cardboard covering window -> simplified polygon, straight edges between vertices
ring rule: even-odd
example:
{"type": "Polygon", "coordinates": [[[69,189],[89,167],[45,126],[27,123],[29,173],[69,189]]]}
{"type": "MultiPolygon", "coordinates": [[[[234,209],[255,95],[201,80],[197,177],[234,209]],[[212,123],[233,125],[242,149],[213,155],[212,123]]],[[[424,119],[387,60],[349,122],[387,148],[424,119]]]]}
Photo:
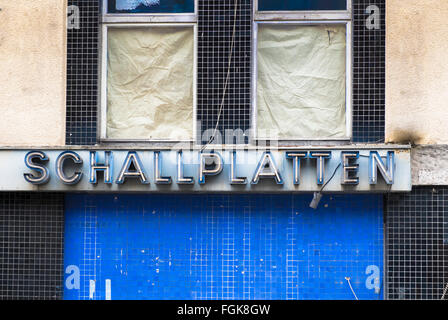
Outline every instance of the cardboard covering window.
{"type": "Polygon", "coordinates": [[[307,139],[346,138],[346,29],[345,25],[258,24],[257,73],[257,139],[307,139]]]}
{"type": "Polygon", "coordinates": [[[108,28],[107,113],[107,138],[114,139],[159,140],[191,140],[193,136],[193,79],[194,57],[194,34],[193,27],[187,26],[153,26],[149,27],[121,28],[108,28]]]}

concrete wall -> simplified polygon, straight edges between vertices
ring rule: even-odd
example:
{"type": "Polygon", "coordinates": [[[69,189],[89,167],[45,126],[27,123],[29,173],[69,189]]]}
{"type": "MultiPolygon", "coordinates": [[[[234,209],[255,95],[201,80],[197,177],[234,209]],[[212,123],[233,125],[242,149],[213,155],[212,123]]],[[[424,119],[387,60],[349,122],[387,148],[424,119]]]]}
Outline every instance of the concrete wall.
{"type": "MultiPolygon", "coordinates": [[[[41,145],[64,145],[65,121],[66,5],[66,0],[41,0],[37,1],[21,0],[0,0],[0,146],[41,145]]],[[[448,54],[448,23],[448,1],[440,0],[387,0],[386,87],[386,141],[399,143],[434,144],[448,144],[448,54]]]]}
{"type": "Polygon", "coordinates": [[[386,0],[387,7],[386,28],[386,141],[398,143],[431,144],[448,144],[448,15],[448,0],[386,0]]]}
{"type": "Polygon", "coordinates": [[[65,78],[66,52],[66,0],[41,0],[37,1],[23,0],[0,0],[0,146],[41,145],[63,145],[65,133],[65,94],[66,82],[65,78]]]}
{"type": "Polygon", "coordinates": [[[411,156],[412,179],[412,183],[414,186],[419,185],[448,185],[448,145],[421,145],[423,146],[418,146],[412,149],[411,156]]]}

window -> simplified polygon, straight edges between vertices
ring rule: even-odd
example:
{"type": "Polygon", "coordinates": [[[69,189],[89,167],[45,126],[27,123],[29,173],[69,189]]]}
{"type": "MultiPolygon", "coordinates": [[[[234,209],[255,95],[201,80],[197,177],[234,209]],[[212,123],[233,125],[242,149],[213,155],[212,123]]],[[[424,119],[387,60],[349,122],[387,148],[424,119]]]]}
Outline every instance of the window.
{"type": "Polygon", "coordinates": [[[347,5],[346,0],[281,0],[283,1],[275,0],[258,0],[258,11],[300,11],[323,10],[347,10],[347,5]]]}
{"type": "MultiPolygon", "coordinates": [[[[290,141],[299,140],[350,140],[352,136],[351,94],[352,90],[351,0],[254,0],[252,103],[251,126],[253,139],[290,141]]],[[[102,141],[193,141],[196,134],[197,15],[197,2],[193,0],[103,0],[102,31],[102,53],[101,135],[102,141]]]]}
{"type": "Polygon", "coordinates": [[[194,13],[194,0],[108,0],[107,2],[108,8],[107,6],[108,13],[176,13],[194,13]]]}
{"type": "Polygon", "coordinates": [[[350,0],[287,0],[283,1],[265,0],[255,0],[254,25],[254,63],[253,96],[254,110],[253,115],[254,139],[301,140],[349,140],[351,136],[351,6],[350,0]]]}
{"type": "Polygon", "coordinates": [[[107,141],[193,141],[195,104],[196,51],[195,47],[196,29],[195,0],[103,0],[102,51],[102,89],[101,138],[107,141]]]}

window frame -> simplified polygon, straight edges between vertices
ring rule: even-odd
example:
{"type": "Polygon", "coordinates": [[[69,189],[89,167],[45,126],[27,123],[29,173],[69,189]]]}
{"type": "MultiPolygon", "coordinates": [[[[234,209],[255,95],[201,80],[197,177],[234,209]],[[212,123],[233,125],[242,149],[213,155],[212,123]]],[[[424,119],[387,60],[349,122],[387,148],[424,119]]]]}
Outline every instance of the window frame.
{"type": "Polygon", "coordinates": [[[194,13],[108,13],[108,0],[102,0],[102,23],[113,23],[117,22],[126,23],[146,23],[169,22],[175,23],[188,22],[197,22],[198,10],[198,0],[194,0],[194,13]]]}
{"type": "Polygon", "coordinates": [[[352,15],[352,0],[347,0],[347,10],[323,11],[258,11],[258,0],[254,0],[253,15],[252,58],[252,103],[251,110],[252,114],[251,121],[252,122],[250,140],[250,144],[259,144],[258,141],[266,141],[266,138],[259,138],[257,134],[258,126],[257,120],[258,107],[257,103],[258,55],[258,25],[263,24],[282,24],[305,25],[313,25],[334,24],[346,26],[346,81],[345,108],[346,112],[345,116],[346,120],[346,136],[338,138],[328,137],[296,137],[273,139],[275,138],[267,138],[271,141],[276,141],[280,143],[305,143],[314,144],[318,142],[334,144],[346,144],[351,142],[353,138],[353,46],[352,15]]]}
{"type": "Polygon", "coordinates": [[[198,0],[194,0],[195,13],[174,13],[170,14],[160,13],[127,13],[111,14],[107,13],[108,0],[102,0],[101,29],[101,53],[99,78],[100,84],[100,102],[98,128],[98,139],[100,143],[175,143],[195,143],[197,126],[196,120],[197,114],[197,81],[198,49],[197,41],[198,37],[197,10],[197,4],[198,0]],[[179,140],[177,139],[140,139],[136,138],[126,139],[107,138],[107,96],[108,32],[108,28],[143,28],[160,27],[191,27],[193,30],[193,79],[192,83],[193,97],[193,102],[192,109],[193,113],[191,126],[192,130],[192,135],[190,139],[179,140]]]}
{"type": "Polygon", "coordinates": [[[319,10],[297,11],[258,11],[258,0],[254,0],[253,12],[253,16],[255,21],[264,20],[274,20],[278,21],[299,20],[351,20],[352,16],[352,0],[347,0],[347,6],[346,10],[319,10]]]}

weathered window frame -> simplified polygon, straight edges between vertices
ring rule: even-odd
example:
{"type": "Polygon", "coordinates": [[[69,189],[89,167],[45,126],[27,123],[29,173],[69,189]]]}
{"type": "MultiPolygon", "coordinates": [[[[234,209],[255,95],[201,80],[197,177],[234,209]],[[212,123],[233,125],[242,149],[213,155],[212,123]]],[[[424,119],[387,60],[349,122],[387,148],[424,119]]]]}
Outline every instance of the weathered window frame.
{"type": "Polygon", "coordinates": [[[99,133],[99,138],[100,142],[115,143],[115,142],[156,143],[180,143],[184,142],[191,143],[195,141],[196,132],[197,98],[197,64],[198,58],[197,51],[197,34],[198,30],[197,21],[198,0],[195,0],[194,9],[194,13],[123,13],[115,14],[107,13],[108,0],[102,0],[101,31],[101,52],[100,79],[101,87],[100,96],[99,133]],[[193,41],[194,45],[193,62],[193,101],[192,138],[187,140],[153,139],[119,139],[107,138],[107,63],[108,41],[108,28],[133,28],[136,27],[193,27],[193,41]]]}
{"type": "Polygon", "coordinates": [[[252,70],[252,105],[251,109],[252,113],[251,140],[251,144],[258,144],[258,140],[266,140],[257,137],[257,77],[258,73],[257,62],[258,24],[293,24],[300,25],[345,24],[346,28],[346,137],[337,138],[315,137],[294,137],[278,140],[281,143],[294,143],[298,142],[302,143],[329,142],[333,144],[352,142],[353,134],[352,81],[353,77],[352,18],[352,0],[347,0],[347,10],[339,11],[265,11],[258,11],[258,0],[254,0],[253,15],[252,70]]]}
{"type": "Polygon", "coordinates": [[[118,22],[123,23],[159,23],[163,22],[180,23],[197,22],[198,0],[194,1],[194,13],[108,13],[108,0],[102,0],[102,23],[114,23],[118,22]]]}

